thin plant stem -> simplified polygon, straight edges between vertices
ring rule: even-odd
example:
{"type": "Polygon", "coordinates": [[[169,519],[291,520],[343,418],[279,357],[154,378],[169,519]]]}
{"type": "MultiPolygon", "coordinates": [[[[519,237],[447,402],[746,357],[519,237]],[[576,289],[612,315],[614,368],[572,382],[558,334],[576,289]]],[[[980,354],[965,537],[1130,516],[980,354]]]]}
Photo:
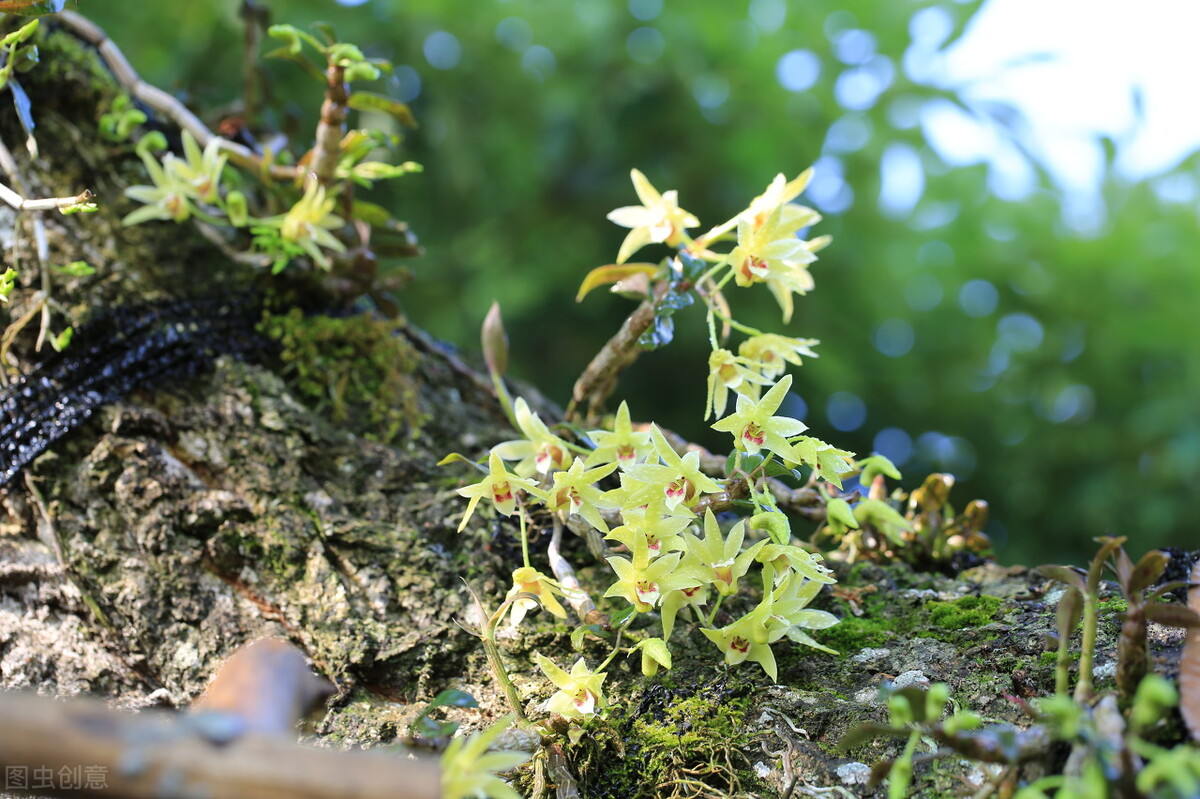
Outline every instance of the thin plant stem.
{"type": "Polygon", "coordinates": [[[1068,694],[1069,678],[1069,654],[1070,636],[1062,636],[1058,643],[1058,647],[1056,667],[1055,690],[1056,695],[1064,696],[1068,694]]]}
{"type": "Polygon", "coordinates": [[[1079,663],[1079,675],[1074,694],[1075,701],[1084,702],[1090,699],[1093,692],[1092,665],[1096,643],[1098,614],[1096,593],[1090,590],[1083,592],[1083,609],[1081,649],[1079,663]]]}
{"type": "Polygon", "coordinates": [[[708,628],[715,628],[715,617],[722,603],[725,595],[718,594],[714,602],[713,607],[705,623],[708,628]]]}
{"type": "Polygon", "coordinates": [[[523,561],[523,566],[527,568],[531,566],[529,554],[528,535],[527,528],[526,511],[523,503],[519,498],[517,499],[521,546],[523,561]]]}

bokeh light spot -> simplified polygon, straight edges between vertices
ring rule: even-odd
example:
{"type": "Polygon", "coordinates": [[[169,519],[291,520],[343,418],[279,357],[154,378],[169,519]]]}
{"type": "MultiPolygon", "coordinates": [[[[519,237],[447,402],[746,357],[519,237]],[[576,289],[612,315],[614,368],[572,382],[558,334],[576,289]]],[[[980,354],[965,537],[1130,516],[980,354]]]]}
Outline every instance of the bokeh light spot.
{"type": "Polygon", "coordinates": [[[891,460],[897,466],[901,466],[911,458],[913,451],[913,440],[907,432],[897,427],[888,427],[880,430],[875,436],[872,446],[875,451],[891,460]]]}
{"type": "Polygon", "coordinates": [[[557,63],[556,57],[550,49],[541,45],[533,45],[522,54],[521,61],[522,69],[528,74],[540,81],[544,81],[554,73],[557,63]]]}
{"type": "Polygon", "coordinates": [[[804,92],[811,88],[817,81],[820,75],[821,64],[818,58],[812,51],[797,49],[788,52],[781,56],[776,65],[776,77],[781,86],[789,91],[796,92],[804,92]]]}
{"type": "Polygon", "coordinates": [[[639,63],[647,64],[655,62],[663,53],[665,48],[665,39],[660,31],[652,27],[640,27],[630,33],[626,41],[626,50],[631,59],[639,63]]]}
{"type": "Polygon", "coordinates": [[[762,33],[772,33],[781,28],[787,16],[787,8],[784,0],[752,0],[749,7],[749,14],[752,21],[762,33]]]}
{"type": "Polygon", "coordinates": [[[1044,336],[1042,324],[1027,313],[1012,313],[1001,318],[997,324],[997,330],[999,338],[1009,350],[1016,352],[1035,350],[1042,342],[1044,336]]]}
{"type": "Polygon", "coordinates": [[[865,422],[867,417],[867,408],[862,399],[853,393],[846,391],[837,391],[829,397],[826,407],[826,415],[832,427],[840,431],[847,432],[855,430],[862,426],[865,422]]]}
{"type": "Polygon", "coordinates": [[[533,39],[532,29],[528,21],[520,17],[506,17],[497,23],[495,29],[495,38],[500,44],[509,49],[518,52],[522,52],[529,47],[533,39]]]}
{"type": "Polygon", "coordinates": [[[959,303],[965,313],[969,316],[979,318],[991,314],[997,307],[999,298],[997,290],[993,284],[983,279],[975,279],[964,284],[959,293],[959,303]]]}
{"type": "Polygon", "coordinates": [[[446,31],[438,30],[428,35],[424,41],[423,53],[428,63],[436,69],[445,70],[451,69],[458,65],[462,56],[462,47],[457,37],[446,31]]]}
{"type": "Polygon", "coordinates": [[[628,0],[628,8],[631,15],[640,20],[645,21],[649,21],[653,20],[659,16],[663,9],[663,0],[628,0]]]}
{"type": "Polygon", "coordinates": [[[875,329],[873,339],[876,349],[886,356],[896,358],[906,355],[912,348],[915,342],[915,334],[913,328],[907,321],[897,318],[890,318],[879,324],[875,329]]]}
{"type": "Polygon", "coordinates": [[[927,311],[931,310],[939,305],[944,295],[942,284],[936,276],[926,273],[921,273],[911,278],[906,285],[904,291],[905,299],[910,308],[917,311],[927,311]]]}

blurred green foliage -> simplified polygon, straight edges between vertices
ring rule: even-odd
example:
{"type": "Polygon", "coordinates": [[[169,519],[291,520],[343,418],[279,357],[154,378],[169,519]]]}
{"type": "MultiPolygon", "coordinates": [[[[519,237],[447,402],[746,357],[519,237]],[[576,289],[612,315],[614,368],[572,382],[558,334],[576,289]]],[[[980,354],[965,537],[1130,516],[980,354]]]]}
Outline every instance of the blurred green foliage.
{"type": "MultiPolygon", "coordinates": [[[[879,3],[874,0],[758,0],[706,4],[648,0],[372,0],[351,9],[327,0],[263,2],[277,23],[333,22],[341,38],[401,66],[383,91],[412,103],[420,124],[403,153],[426,169],[372,196],[412,223],[427,251],[401,301],[413,321],[463,348],[478,349],[478,328],[493,298],[501,301],[512,345],[512,371],[565,402],[575,376],[633,305],[599,292],[575,306],[574,291],[589,268],[612,261],[625,231],[605,221],[608,210],[635,202],[628,170],[639,167],[659,189],[677,188],[681,204],[712,226],[743,207],[781,170],[790,177],[819,161],[808,201],[827,215],[814,232],[835,236],[812,269],[818,288],[799,304],[787,334],[821,339],[821,359],[804,364],[795,383],[815,436],[866,455],[879,444],[901,465],[911,488],[931,469],[956,473],[955,500],[988,499],[1000,556],[1007,561],[1083,560],[1095,535],[1129,535],[1135,552],[1156,545],[1197,546],[1191,525],[1200,514],[1200,350],[1196,158],[1150,183],[1125,183],[1109,170],[1103,182],[1104,210],[1083,234],[1063,223],[1062,200],[1039,165],[1006,144],[1035,184],[1020,196],[1005,188],[1005,167],[949,164],[926,140],[925,114],[949,104],[1002,130],[1021,127],[1013,110],[966,108],[954,92],[922,83],[929,55],[957,39],[978,7],[972,2],[879,3]],[[908,165],[920,194],[899,190],[880,203],[885,165],[908,165]]],[[[176,4],[84,3],[147,79],[213,111],[240,96],[243,34],[236,1],[176,4]]],[[[638,418],[655,418],[693,439],[723,445],[702,423],[706,355],[701,314],[684,312],[676,344],[642,357],[617,390],[638,418]]],[[[263,120],[307,142],[320,100],[320,87],[285,65],[267,64],[271,94],[284,110],[263,120]]],[[[777,329],[779,313],[766,291],[731,295],[739,319],[777,329]]]]}

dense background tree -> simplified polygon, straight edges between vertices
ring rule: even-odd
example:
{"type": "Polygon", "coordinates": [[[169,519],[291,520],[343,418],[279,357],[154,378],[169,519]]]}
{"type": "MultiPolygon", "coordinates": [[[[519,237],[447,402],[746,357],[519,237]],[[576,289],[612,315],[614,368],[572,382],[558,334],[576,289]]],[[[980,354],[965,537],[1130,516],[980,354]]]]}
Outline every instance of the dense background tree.
{"type": "MultiPolygon", "coordinates": [[[[574,376],[632,306],[598,292],[576,307],[573,292],[588,268],[612,261],[624,231],[603,220],[609,210],[632,201],[629,168],[641,168],[659,188],[678,188],[682,205],[712,225],[739,209],[780,170],[792,176],[815,161],[819,173],[807,200],[826,215],[816,231],[836,240],[813,268],[818,290],[800,302],[789,333],[821,339],[820,357],[796,376],[800,410],[817,435],[861,453],[880,448],[900,461],[910,484],[934,468],[957,475],[956,500],[984,497],[993,505],[993,532],[1005,561],[1084,560],[1090,537],[1108,533],[1132,536],[1132,549],[1191,544],[1190,523],[1200,505],[1200,339],[1194,306],[1198,294],[1195,157],[1151,182],[1124,182],[1110,169],[1118,148],[1110,141],[1099,215],[1084,225],[1063,223],[1061,194],[1023,147],[1022,120],[1012,109],[970,106],[945,84],[934,57],[963,33],[979,4],[942,2],[883,4],[862,0],[765,0],[700,6],[647,0],[540,3],[533,0],[371,0],[351,9],[326,0],[263,2],[277,22],[332,21],[341,37],[402,66],[383,90],[412,104],[422,127],[408,135],[406,154],[427,169],[376,196],[413,224],[427,250],[400,300],[414,322],[463,347],[476,347],[478,326],[492,298],[505,307],[516,373],[565,401],[574,376]],[[950,161],[928,142],[929,120],[934,113],[966,115],[994,129],[1005,166],[950,161]]],[[[178,90],[202,109],[227,108],[242,92],[242,54],[227,45],[240,37],[239,1],[158,7],[124,3],[85,3],[149,81],[178,90]]],[[[695,439],[708,440],[699,419],[706,352],[685,342],[642,358],[618,389],[638,417],[659,419],[695,439]]],[[[295,113],[250,122],[286,130],[314,117],[321,91],[288,63],[267,63],[268,90],[295,113]]],[[[734,298],[740,316],[766,323],[779,312],[767,295],[734,298]]],[[[702,325],[700,314],[684,314],[680,324],[702,325]]]]}

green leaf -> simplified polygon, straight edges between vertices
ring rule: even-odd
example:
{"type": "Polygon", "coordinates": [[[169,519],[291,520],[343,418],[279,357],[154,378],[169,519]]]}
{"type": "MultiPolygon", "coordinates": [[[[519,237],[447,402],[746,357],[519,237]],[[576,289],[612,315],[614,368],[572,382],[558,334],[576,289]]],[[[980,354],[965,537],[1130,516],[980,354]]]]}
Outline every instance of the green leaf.
{"type": "Polygon", "coordinates": [[[363,80],[372,81],[380,78],[380,70],[372,64],[363,62],[352,63],[345,67],[344,77],[347,83],[363,80]]]}
{"type": "Polygon", "coordinates": [[[442,466],[458,462],[465,463],[470,465],[485,474],[489,472],[484,465],[473,460],[457,452],[452,452],[441,459],[436,465],[442,466]]]}
{"type": "Polygon", "coordinates": [[[570,638],[570,643],[573,650],[579,652],[583,650],[584,640],[588,632],[586,626],[578,626],[571,631],[570,638]]]}
{"type": "Polygon", "coordinates": [[[866,487],[871,485],[876,475],[881,474],[898,482],[901,478],[901,474],[894,464],[885,456],[878,454],[874,454],[859,461],[857,465],[861,468],[861,475],[860,482],[866,487]]]}
{"type": "Polygon", "coordinates": [[[1200,613],[1180,605],[1160,603],[1145,606],[1145,614],[1147,618],[1160,624],[1190,629],[1200,628],[1200,613]]]}
{"type": "Polygon", "coordinates": [[[609,621],[611,626],[615,628],[623,626],[629,618],[636,614],[636,608],[631,605],[619,611],[611,614],[609,621]]]}
{"type": "Polygon", "coordinates": [[[747,526],[753,530],[766,530],[773,542],[782,545],[790,544],[791,532],[790,524],[785,514],[775,511],[768,511],[751,516],[747,526]]]}
{"type": "Polygon", "coordinates": [[[53,269],[60,274],[69,277],[84,277],[94,274],[96,270],[85,261],[79,260],[64,265],[58,266],[54,266],[53,269]]]}
{"type": "Polygon", "coordinates": [[[1161,575],[1169,560],[1169,555],[1159,550],[1152,550],[1144,555],[1139,561],[1130,576],[1127,588],[1130,594],[1140,593],[1154,583],[1161,575]]]}
{"type": "Polygon", "coordinates": [[[442,691],[430,702],[425,711],[426,713],[437,708],[442,707],[475,708],[478,707],[478,702],[470,693],[456,689],[446,689],[442,691]]]}
{"type": "MultiPolygon", "coordinates": [[[[25,41],[36,32],[40,24],[40,20],[34,19],[12,32],[0,39],[0,48],[10,48],[25,41]]],[[[43,11],[42,13],[53,13],[55,12],[43,11]]],[[[5,10],[2,6],[0,11],[5,10]]]]}
{"type": "Polygon", "coordinates": [[[68,327],[61,332],[49,340],[56,352],[61,352],[66,349],[69,345],[73,337],[74,331],[73,327],[68,327]]]}
{"type": "Polygon", "coordinates": [[[460,725],[457,721],[442,721],[429,718],[423,714],[416,717],[409,726],[410,735],[414,738],[436,739],[452,737],[460,725]]]}
{"type": "Polygon", "coordinates": [[[911,523],[898,512],[883,500],[867,499],[859,502],[854,508],[854,516],[861,524],[870,524],[886,537],[894,545],[902,547],[908,544],[902,534],[913,529],[911,523]]]}
{"type": "Polygon", "coordinates": [[[397,101],[380,94],[362,91],[351,93],[347,101],[347,106],[352,109],[360,111],[373,111],[385,113],[390,115],[403,125],[416,129],[418,125],[409,106],[405,103],[397,101]]]}
{"type": "Polygon", "coordinates": [[[355,199],[352,204],[351,218],[365,222],[372,227],[386,227],[393,218],[385,208],[377,204],[355,199]]]}
{"type": "Polygon", "coordinates": [[[1065,591],[1056,608],[1056,629],[1059,640],[1067,640],[1079,623],[1082,614],[1083,596],[1080,590],[1076,586],[1071,586],[1065,591]]]}
{"type": "Polygon", "coordinates": [[[739,469],[745,473],[750,474],[762,464],[764,456],[760,454],[751,454],[745,453],[735,450],[727,456],[725,467],[725,474],[732,477],[735,469],[739,469]]]}
{"type": "Polygon", "coordinates": [[[831,498],[826,504],[826,521],[832,532],[836,535],[843,535],[849,529],[858,529],[860,525],[849,504],[846,500],[839,498],[831,498]]]}
{"type": "Polygon", "coordinates": [[[1033,569],[1034,573],[1046,578],[1060,582],[1072,587],[1081,592],[1087,593],[1087,584],[1084,578],[1084,572],[1076,567],[1057,565],[1043,565],[1033,569]]]}
{"type": "Polygon", "coordinates": [[[355,165],[350,172],[351,176],[357,179],[367,181],[375,181],[395,178],[421,171],[420,165],[410,161],[395,165],[377,161],[369,161],[355,165]]]}
{"type": "Polygon", "coordinates": [[[651,277],[657,274],[661,269],[659,265],[647,263],[627,263],[625,264],[612,264],[594,268],[585,277],[576,295],[576,301],[580,302],[589,293],[598,286],[622,281],[634,275],[640,274],[651,277]]]}

